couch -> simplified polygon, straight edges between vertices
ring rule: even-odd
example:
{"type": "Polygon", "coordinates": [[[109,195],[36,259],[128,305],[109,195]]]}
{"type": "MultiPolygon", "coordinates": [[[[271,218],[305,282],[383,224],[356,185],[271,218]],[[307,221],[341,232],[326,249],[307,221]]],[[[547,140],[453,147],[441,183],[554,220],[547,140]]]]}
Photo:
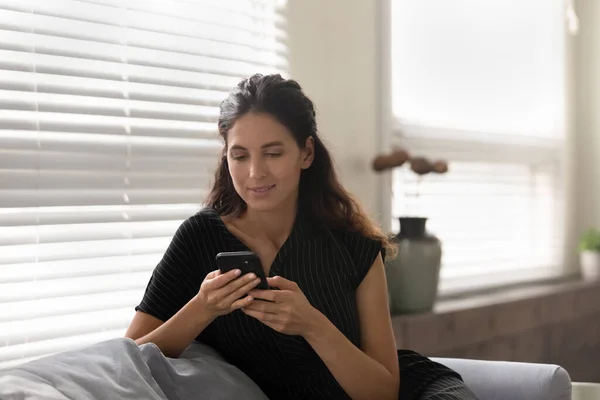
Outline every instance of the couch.
{"type": "MultiPolygon", "coordinates": [[[[21,398],[66,399],[78,398],[97,399],[111,398],[120,399],[135,399],[200,398],[213,399],[220,398],[265,400],[264,396],[253,382],[209,347],[197,342],[192,343],[178,359],[166,358],[157,347],[152,343],[139,346],[132,340],[124,338],[116,338],[80,349],[76,349],[41,358],[21,365],[0,371],[0,399],[21,398]]],[[[569,375],[562,367],[552,365],[442,358],[431,358],[457,371],[481,400],[571,400],[571,384],[569,375]]]]}
{"type": "Polygon", "coordinates": [[[566,370],[559,366],[550,364],[527,363],[446,358],[432,358],[431,359],[445,365],[461,374],[464,381],[474,392],[480,400],[571,400],[571,379],[566,370]]]}

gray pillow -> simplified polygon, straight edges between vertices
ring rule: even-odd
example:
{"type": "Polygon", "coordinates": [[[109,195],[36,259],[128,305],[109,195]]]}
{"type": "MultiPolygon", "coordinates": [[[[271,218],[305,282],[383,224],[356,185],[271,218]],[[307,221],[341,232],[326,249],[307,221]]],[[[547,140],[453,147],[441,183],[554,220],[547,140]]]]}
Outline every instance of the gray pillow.
{"type": "Polygon", "coordinates": [[[164,357],[156,345],[151,343],[140,346],[143,357],[152,372],[153,377],[169,400],[179,399],[183,400],[194,399],[226,400],[233,399],[258,400],[268,400],[268,398],[254,382],[240,370],[229,363],[212,348],[199,342],[194,342],[176,359],[164,357]]]}
{"type": "Polygon", "coordinates": [[[266,396],[251,379],[235,367],[229,364],[212,349],[200,343],[191,344],[178,359],[165,357],[155,344],[146,344],[138,347],[132,339],[118,338],[99,343],[86,347],[59,353],[6,369],[0,370],[0,399],[27,400],[31,399],[66,400],[70,399],[171,400],[186,400],[190,399],[207,400],[233,399],[268,400],[266,396]]]}

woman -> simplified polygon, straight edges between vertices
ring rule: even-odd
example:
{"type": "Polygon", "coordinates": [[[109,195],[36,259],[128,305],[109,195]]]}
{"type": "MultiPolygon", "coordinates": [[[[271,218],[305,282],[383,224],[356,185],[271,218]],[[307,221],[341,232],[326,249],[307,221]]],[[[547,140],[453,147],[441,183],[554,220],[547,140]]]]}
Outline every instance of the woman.
{"type": "MultiPolygon", "coordinates": [[[[296,82],[277,75],[255,75],[241,82],[221,105],[218,127],[225,144],[213,187],[207,199],[207,207],[183,222],[154,272],[126,336],[140,344],[154,342],[166,356],[177,357],[195,338],[213,347],[256,382],[270,399],[397,399],[400,392],[399,360],[389,314],[383,261],[386,251],[393,251],[393,246],[337,181],[330,155],[318,136],[313,105],[296,82]],[[256,290],[259,279],[255,276],[232,271],[222,274],[216,268],[215,257],[218,252],[251,250],[259,256],[271,290],[256,290]]],[[[422,391],[452,371],[434,367],[437,373],[413,386],[422,391]]]]}

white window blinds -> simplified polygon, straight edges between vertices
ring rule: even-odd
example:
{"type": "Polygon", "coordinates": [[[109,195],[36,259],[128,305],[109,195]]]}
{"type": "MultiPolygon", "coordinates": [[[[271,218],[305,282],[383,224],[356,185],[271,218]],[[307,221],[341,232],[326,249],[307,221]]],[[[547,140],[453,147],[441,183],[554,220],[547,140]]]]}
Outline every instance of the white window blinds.
{"type": "MultiPolygon", "coordinates": [[[[491,1],[467,0],[392,0],[392,102],[396,124],[394,143],[407,148],[411,154],[449,160],[450,172],[442,175],[425,175],[419,184],[417,177],[406,168],[395,171],[393,182],[393,216],[416,215],[428,217],[428,229],[444,243],[441,290],[468,289],[481,284],[497,284],[556,275],[561,272],[563,240],[561,166],[565,127],[565,6],[563,0],[495,0],[491,1]]],[[[398,223],[394,218],[393,227],[398,230],[398,223]]]]}
{"type": "Polygon", "coordinates": [[[286,72],[285,20],[281,14],[281,2],[274,0],[136,1],[0,0],[0,366],[6,367],[44,355],[123,335],[154,267],[181,221],[196,211],[206,195],[220,148],[216,132],[218,104],[239,80],[254,73],[286,72]]]}

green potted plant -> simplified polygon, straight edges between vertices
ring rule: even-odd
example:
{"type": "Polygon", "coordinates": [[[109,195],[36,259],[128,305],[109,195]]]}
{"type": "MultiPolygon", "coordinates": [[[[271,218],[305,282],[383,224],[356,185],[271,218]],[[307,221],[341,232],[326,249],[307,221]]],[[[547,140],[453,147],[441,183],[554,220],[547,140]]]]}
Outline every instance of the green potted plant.
{"type": "Polygon", "coordinates": [[[590,229],[582,236],[579,244],[580,256],[580,264],[582,275],[582,277],[586,280],[600,279],[600,229],[590,229]]]}

